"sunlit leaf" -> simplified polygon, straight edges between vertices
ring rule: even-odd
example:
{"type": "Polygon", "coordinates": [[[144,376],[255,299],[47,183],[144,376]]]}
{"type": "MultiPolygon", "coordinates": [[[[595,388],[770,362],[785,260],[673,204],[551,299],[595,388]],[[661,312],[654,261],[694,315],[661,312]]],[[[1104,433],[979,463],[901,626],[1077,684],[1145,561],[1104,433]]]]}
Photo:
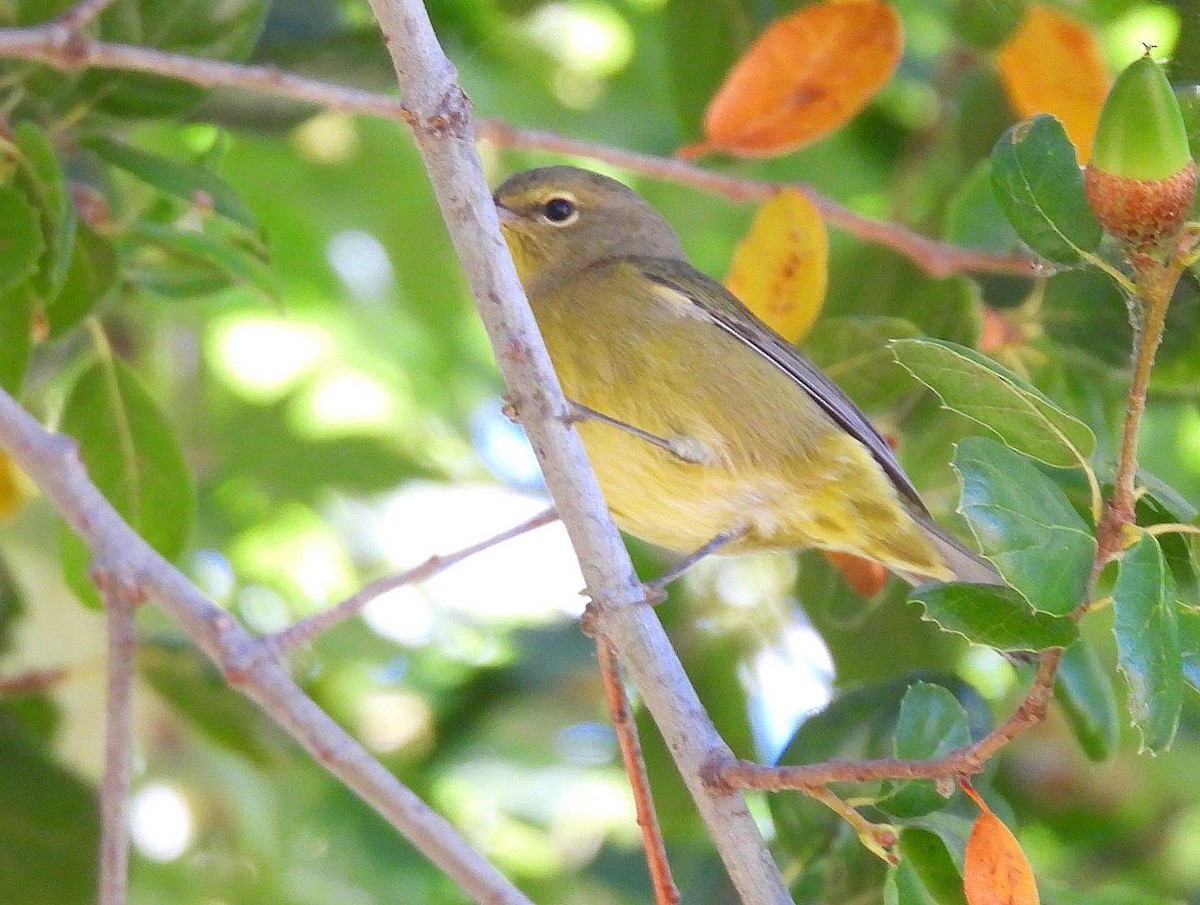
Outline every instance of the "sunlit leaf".
{"type": "Polygon", "coordinates": [[[1068,618],[1034,610],[1023,596],[1010,588],[999,586],[947,583],[926,585],[914,590],[909,598],[925,606],[925,617],[948,631],[953,631],[976,643],[988,645],[1001,650],[1018,650],[1033,651],[1069,645],[1078,635],[1077,625],[1068,618]]]}
{"type": "Polygon", "coordinates": [[[1042,4],[1032,4],[1015,33],[999,51],[997,59],[1012,105],[1022,119],[1042,113],[1052,114],[1061,121],[1077,151],[1079,163],[1087,163],[1099,117],[1110,83],[1099,41],[1088,26],[1065,14],[1042,4]]]}
{"type": "Polygon", "coordinates": [[[1112,596],[1115,619],[1113,630],[1117,640],[1119,664],[1130,688],[1129,706],[1134,725],[1139,729],[1143,748],[1157,753],[1170,747],[1178,727],[1183,697],[1182,659],[1176,601],[1167,594],[1165,561],[1158,541],[1148,533],[1122,557],[1112,596]]]}
{"type": "Polygon", "coordinates": [[[1090,456],[1095,447],[1095,435],[1086,424],[1064,411],[1028,382],[971,349],[948,342],[925,339],[902,339],[891,344],[897,360],[919,380],[935,392],[945,406],[988,428],[1013,448],[1055,466],[1073,466],[1090,456]]]}
{"type": "Polygon", "coordinates": [[[961,874],[943,839],[931,831],[923,828],[905,827],[900,836],[901,867],[907,866],[919,883],[922,891],[940,905],[966,905],[961,874]]]}
{"type": "Polygon", "coordinates": [[[823,219],[811,201],[800,190],[786,189],[759,208],[750,230],[737,246],[726,281],[726,286],[748,306],[758,317],[792,343],[804,337],[819,314],[826,290],[828,274],[828,239],[823,219]]]}
{"type": "Polygon", "coordinates": [[[992,182],[996,200],[1017,233],[1038,254],[1064,264],[1076,263],[1083,252],[1089,252],[1098,246],[1103,231],[1087,203],[1083,188],[1083,177],[1062,124],[1052,116],[1040,115],[1016,124],[1001,137],[992,152],[992,182]]]}
{"type": "Polygon", "coordinates": [[[775,22],[753,44],[730,73],[707,110],[704,123],[705,141],[679,151],[684,158],[719,151],[746,157],[771,156],[794,150],[835,130],[857,114],[889,79],[901,56],[903,41],[900,19],[886,2],[863,1],[812,4],[775,22]]]}
{"type": "Polygon", "coordinates": [[[962,480],[963,489],[960,507],[987,558],[993,562],[1006,580],[1039,611],[1059,616],[1069,614],[1084,598],[1097,545],[1090,530],[1055,483],[1041,471],[1032,460],[995,441],[981,437],[969,437],[957,446],[953,463],[962,480]]]}
{"type": "Polygon", "coordinates": [[[1118,705],[1113,686],[1113,677],[1100,661],[1092,645],[1085,639],[1079,639],[1065,649],[1062,655],[1056,679],[1055,694],[1083,750],[1092,760],[1101,761],[1107,759],[1115,749],[1120,737],[1120,723],[1118,705]]]}
{"type": "Polygon", "coordinates": [[[1037,905],[1040,901],[1032,871],[1014,835],[975,792],[967,790],[983,811],[975,824],[967,843],[963,876],[967,905],[1037,905]]]}

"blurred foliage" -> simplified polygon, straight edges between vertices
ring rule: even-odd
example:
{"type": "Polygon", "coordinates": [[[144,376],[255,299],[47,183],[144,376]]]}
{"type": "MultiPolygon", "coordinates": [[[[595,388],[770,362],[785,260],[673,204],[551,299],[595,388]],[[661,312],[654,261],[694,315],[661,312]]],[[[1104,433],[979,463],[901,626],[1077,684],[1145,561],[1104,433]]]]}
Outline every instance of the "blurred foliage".
{"type": "MultiPolygon", "coordinates": [[[[508,528],[542,505],[528,447],[500,414],[500,383],[415,149],[403,126],[317,111],[301,103],[111,71],[64,74],[35,63],[0,62],[0,383],[42,419],[77,436],[94,477],[138,528],[219,602],[259,632],[280,628],[379,576],[508,528]]],[[[981,735],[1011,710],[1030,677],[976,642],[1019,649],[1070,642],[1051,720],[1003,752],[976,785],[1025,846],[1048,904],[1197,902],[1200,878],[1200,788],[1179,779],[1200,772],[1200,603],[1190,541],[1177,534],[1146,541],[1102,582],[1121,599],[1074,628],[1061,618],[1077,598],[1094,530],[1080,456],[1107,482],[1124,400],[1130,332],[1120,293],[1094,269],[1066,270],[1045,281],[999,276],[932,278],[894,251],[831,231],[827,300],[805,347],[881,425],[941,520],[974,530],[1017,590],[984,594],[954,587],[907,598],[897,581],[865,601],[827,561],[812,552],[703,563],[660,610],[710,715],[739,756],[789,760],[931,754],[981,735]]],[[[587,639],[575,627],[581,581],[559,528],[548,528],[385,599],[292,657],[293,670],[315,699],[540,902],[627,903],[649,898],[636,830],[587,639]]],[[[454,903],[466,897],[234,693],[152,607],[142,618],[131,902],[454,903]]],[[[808,183],[853,208],[965,246],[1005,253],[1029,247],[1071,263],[1081,250],[1115,255],[1084,210],[1063,129],[1048,118],[1017,136],[995,55],[1026,12],[1023,0],[896,0],[907,42],[896,76],[863,113],[837,132],[778,160],[705,162],[716,171],[808,183]]],[[[429,0],[434,23],[480,115],[666,157],[699,138],[704,108],[742,50],[798,0],[429,0]]],[[[0,902],[19,904],[92,902],[98,825],[94,797],[103,713],[70,694],[74,672],[52,693],[0,698],[0,902]]],[[[922,783],[861,788],[867,816],[900,826],[903,867],[891,874],[826,807],[792,793],[752,801],[799,902],[890,901],[956,903],[974,805],[922,783]]],[[[202,56],[275,64],[317,78],[389,91],[395,79],[364,0],[117,0],[94,27],[101,37],[202,56]]],[[[7,489],[0,519],[0,673],[90,662],[100,641],[67,631],[87,615],[64,601],[67,586],[85,596],[86,555],[2,461],[7,489]]],[[[1194,522],[1200,499],[1200,294],[1190,273],[1176,296],[1143,430],[1140,523],[1194,522]]],[[[1049,3],[1085,24],[1116,72],[1150,41],[1170,63],[1194,143],[1200,145],[1200,17],[1190,1],[1049,3]]],[[[736,901],[666,750],[644,713],[639,722],[676,877],[688,903],[736,901]]],[[[697,266],[722,276],[755,211],[687,187],[620,173],[674,223],[697,266]]],[[[67,9],[68,0],[0,0],[0,27],[37,24],[67,9]]],[[[480,150],[493,180],[552,157],[484,144],[480,150]]],[[[657,552],[632,545],[646,575],[665,567],[657,552]]]]}

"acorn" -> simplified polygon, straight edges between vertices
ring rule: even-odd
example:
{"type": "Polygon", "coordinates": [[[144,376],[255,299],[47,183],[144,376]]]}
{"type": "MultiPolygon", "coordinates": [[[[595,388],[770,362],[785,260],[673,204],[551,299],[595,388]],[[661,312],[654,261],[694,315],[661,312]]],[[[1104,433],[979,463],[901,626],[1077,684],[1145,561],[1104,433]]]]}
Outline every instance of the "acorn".
{"type": "Polygon", "coordinates": [[[1087,199],[1098,220],[1122,245],[1128,254],[1151,254],[1177,235],[1195,196],[1198,173],[1190,151],[1180,106],[1160,65],[1152,59],[1148,52],[1121,72],[1108,95],[1099,120],[1090,162],[1085,171],[1084,187],[1087,199]]]}

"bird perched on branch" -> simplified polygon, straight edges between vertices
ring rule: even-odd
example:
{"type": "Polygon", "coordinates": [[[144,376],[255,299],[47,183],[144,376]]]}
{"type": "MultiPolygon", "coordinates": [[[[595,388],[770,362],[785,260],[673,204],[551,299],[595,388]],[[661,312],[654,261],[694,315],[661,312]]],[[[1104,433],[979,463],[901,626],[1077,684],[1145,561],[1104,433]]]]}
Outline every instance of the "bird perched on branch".
{"type": "Polygon", "coordinates": [[[856,554],[879,562],[912,583],[953,580],[1002,584],[996,569],[937,526],[887,443],[863,414],[816,366],[756,317],[724,287],[689,264],[675,231],[646,201],[622,183],[589,171],[559,165],[518,173],[494,192],[502,229],[566,395],[581,411],[580,433],[616,522],[629,534],[684,554],[727,537],[729,551],[810,547],[856,554]]]}

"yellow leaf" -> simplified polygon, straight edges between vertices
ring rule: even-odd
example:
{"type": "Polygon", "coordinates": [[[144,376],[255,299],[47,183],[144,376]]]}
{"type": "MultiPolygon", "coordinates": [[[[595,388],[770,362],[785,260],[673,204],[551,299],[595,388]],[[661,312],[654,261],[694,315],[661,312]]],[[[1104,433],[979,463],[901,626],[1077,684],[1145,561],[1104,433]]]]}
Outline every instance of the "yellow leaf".
{"type": "Polygon", "coordinates": [[[792,343],[804,337],[820,312],[827,286],[828,240],[823,219],[813,204],[798,190],[786,189],[760,207],[748,232],[736,249],[726,281],[726,286],[762,320],[792,343]]]}
{"type": "Polygon", "coordinates": [[[1018,29],[998,53],[998,64],[1010,101],[1020,118],[1025,119],[1040,113],[1050,113],[1060,120],[1074,145],[1081,165],[1088,160],[1101,110],[1108,92],[1110,81],[1097,39],[1088,26],[1053,9],[1035,4],[1029,8],[1018,29]]]}
{"type": "Polygon", "coordinates": [[[1032,871],[1015,837],[972,788],[964,782],[964,791],[973,798],[983,811],[973,827],[966,848],[963,874],[965,895],[969,905],[1039,905],[1040,901],[1032,871]]]}
{"type": "Polygon", "coordinates": [[[887,3],[863,0],[856,2],[827,2],[810,5],[771,24],[735,65],[707,109],[704,124],[706,140],[678,151],[680,157],[691,158],[717,150],[744,157],[772,156],[794,150],[833,131],[856,115],[891,77],[903,50],[903,34],[899,18],[887,3]]]}

